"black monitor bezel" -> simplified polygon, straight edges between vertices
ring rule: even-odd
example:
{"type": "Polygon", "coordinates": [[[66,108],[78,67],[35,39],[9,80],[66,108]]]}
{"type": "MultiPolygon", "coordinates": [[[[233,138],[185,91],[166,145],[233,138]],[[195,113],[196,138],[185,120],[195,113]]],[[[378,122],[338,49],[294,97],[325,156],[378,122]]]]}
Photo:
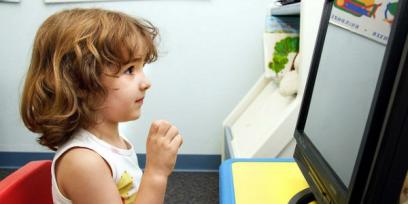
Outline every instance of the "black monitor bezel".
{"type": "Polygon", "coordinates": [[[391,97],[395,85],[394,82],[396,78],[399,67],[394,64],[402,61],[401,60],[403,45],[397,40],[406,39],[406,26],[402,22],[408,18],[406,13],[400,11],[407,11],[407,1],[399,0],[399,9],[390,33],[390,39],[387,45],[374,97],[362,140],[349,186],[345,186],[335,172],[330,166],[304,132],[304,129],[313,92],[313,88],[317,73],[326,33],[329,22],[333,0],[326,0],[324,7],[309,73],[297,123],[295,131],[296,147],[294,157],[315,195],[318,202],[323,203],[333,202],[334,203],[362,203],[365,195],[371,196],[368,181],[375,163],[377,150],[381,136],[381,131],[385,124],[386,111],[390,109],[391,97]]]}
{"type": "Polygon", "coordinates": [[[363,193],[362,200],[365,203],[393,203],[393,201],[399,200],[400,193],[408,168],[408,161],[406,157],[408,154],[408,76],[408,2],[400,0],[398,10],[401,11],[394,22],[393,29],[390,36],[392,36],[389,48],[384,57],[388,63],[383,65],[386,66],[388,77],[386,75],[383,84],[390,84],[386,87],[392,87],[390,98],[379,140],[369,174],[363,193]]]}

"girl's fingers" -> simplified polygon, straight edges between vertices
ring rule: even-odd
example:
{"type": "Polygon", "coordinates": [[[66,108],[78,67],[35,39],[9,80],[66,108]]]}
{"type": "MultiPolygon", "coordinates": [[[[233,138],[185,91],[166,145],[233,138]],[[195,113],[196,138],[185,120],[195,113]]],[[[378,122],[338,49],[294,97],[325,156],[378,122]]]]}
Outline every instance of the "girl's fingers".
{"type": "Polygon", "coordinates": [[[151,136],[155,134],[156,133],[157,133],[159,125],[158,127],[158,121],[155,121],[151,124],[149,132],[149,136],[151,136]]]}
{"type": "Polygon", "coordinates": [[[167,132],[165,137],[166,137],[169,142],[171,142],[175,136],[179,134],[179,132],[178,128],[172,125],[171,126],[167,132]]]}
{"type": "Polygon", "coordinates": [[[171,126],[172,125],[168,122],[164,120],[159,120],[158,123],[159,128],[158,129],[157,134],[161,136],[165,136],[171,126]]]}
{"type": "Polygon", "coordinates": [[[181,135],[179,134],[175,136],[171,142],[171,146],[177,147],[177,149],[180,148],[181,144],[182,146],[183,140],[183,139],[181,135]]]}

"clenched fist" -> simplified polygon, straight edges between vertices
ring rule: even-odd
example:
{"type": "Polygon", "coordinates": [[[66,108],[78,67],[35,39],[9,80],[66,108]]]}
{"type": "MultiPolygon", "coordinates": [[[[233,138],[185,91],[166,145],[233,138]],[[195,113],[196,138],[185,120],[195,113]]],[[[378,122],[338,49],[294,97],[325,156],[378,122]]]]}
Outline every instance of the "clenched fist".
{"type": "Polygon", "coordinates": [[[167,121],[163,120],[159,120],[153,122],[151,126],[147,140],[146,149],[146,164],[145,171],[157,176],[161,176],[168,177],[171,173],[175,165],[176,160],[178,151],[183,141],[178,129],[167,121]]]}

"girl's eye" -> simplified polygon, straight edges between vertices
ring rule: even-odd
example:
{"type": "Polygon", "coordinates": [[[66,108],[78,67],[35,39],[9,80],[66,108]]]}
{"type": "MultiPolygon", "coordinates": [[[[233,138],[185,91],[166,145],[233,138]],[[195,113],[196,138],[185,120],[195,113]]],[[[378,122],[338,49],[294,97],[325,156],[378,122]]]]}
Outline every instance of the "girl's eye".
{"type": "Polygon", "coordinates": [[[133,74],[134,70],[134,66],[132,66],[128,67],[125,71],[124,74],[133,74]]]}

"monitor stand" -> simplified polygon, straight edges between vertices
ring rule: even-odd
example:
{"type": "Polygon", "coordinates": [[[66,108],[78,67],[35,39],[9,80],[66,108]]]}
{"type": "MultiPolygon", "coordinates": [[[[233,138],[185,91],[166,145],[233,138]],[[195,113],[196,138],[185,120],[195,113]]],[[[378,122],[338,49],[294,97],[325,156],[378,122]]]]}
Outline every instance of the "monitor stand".
{"type": "Polygon", "coordinates": [[[315,198],[310,188],[307,188],[301,191],[296,194],[290,199],[289,204],[307,204],[313,201],[315,201],[315,198]]]}

